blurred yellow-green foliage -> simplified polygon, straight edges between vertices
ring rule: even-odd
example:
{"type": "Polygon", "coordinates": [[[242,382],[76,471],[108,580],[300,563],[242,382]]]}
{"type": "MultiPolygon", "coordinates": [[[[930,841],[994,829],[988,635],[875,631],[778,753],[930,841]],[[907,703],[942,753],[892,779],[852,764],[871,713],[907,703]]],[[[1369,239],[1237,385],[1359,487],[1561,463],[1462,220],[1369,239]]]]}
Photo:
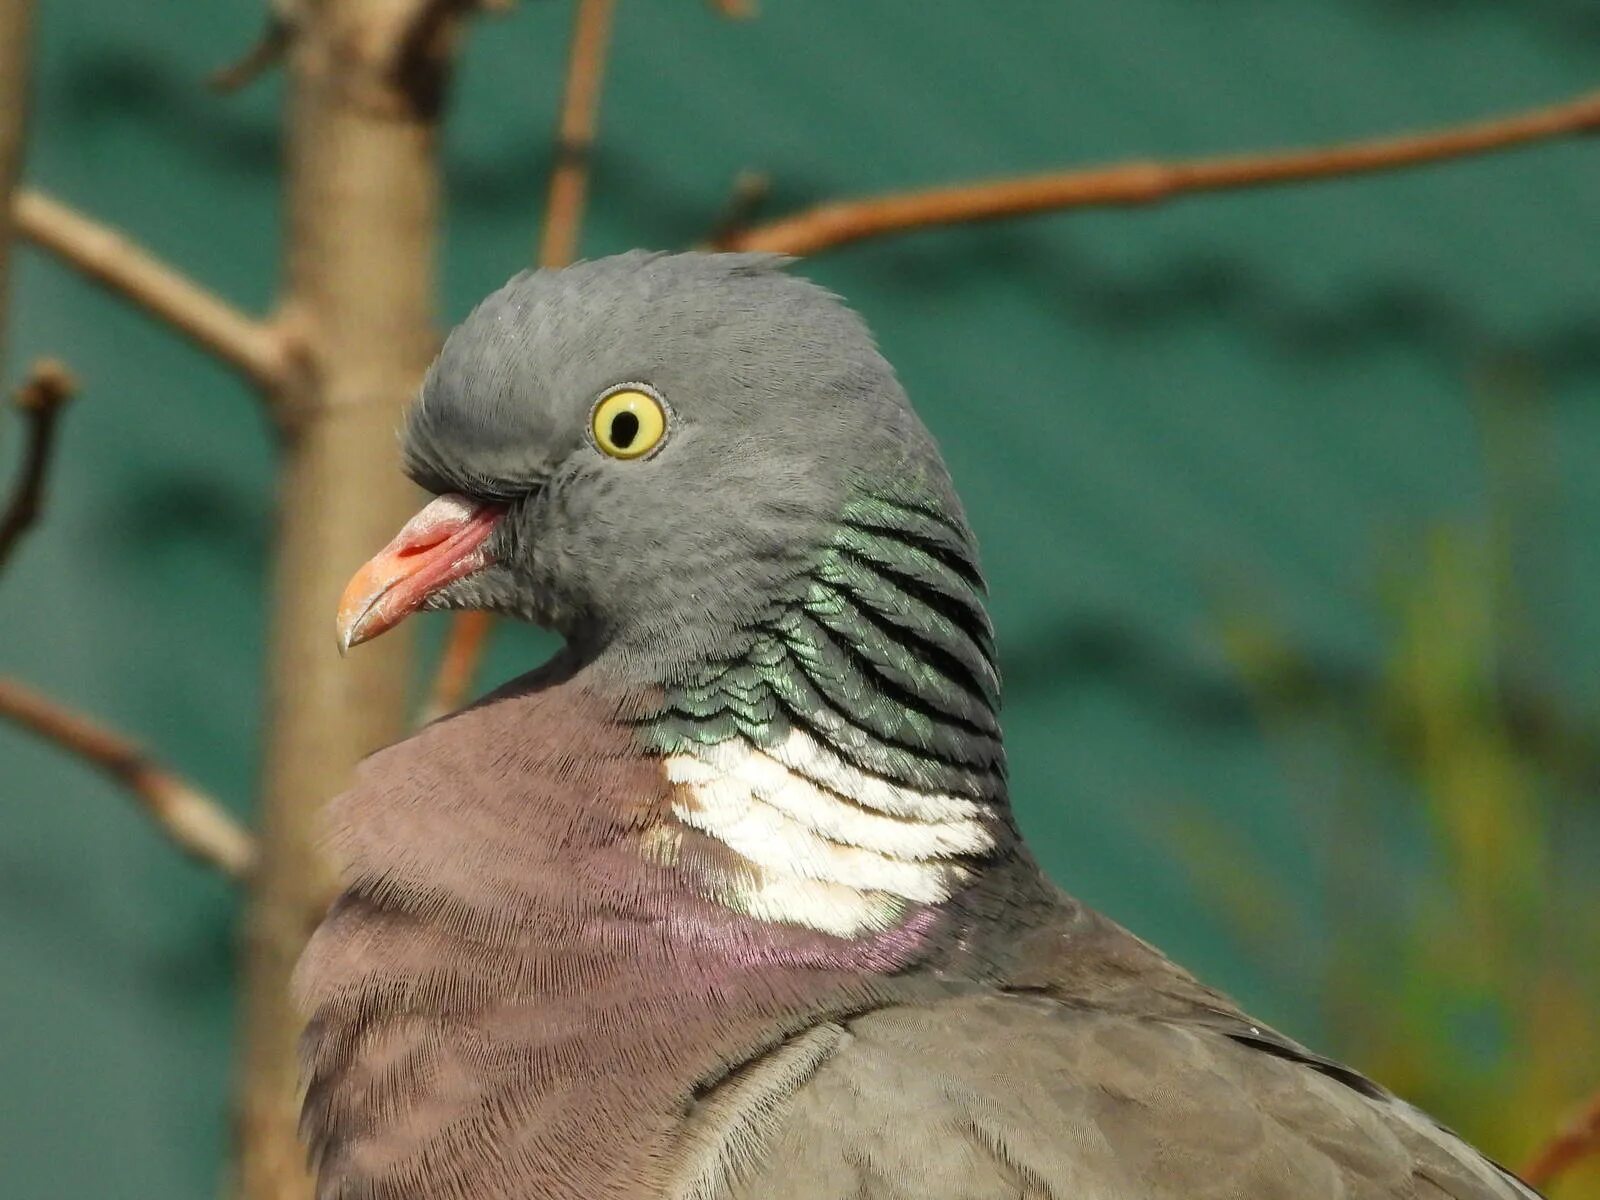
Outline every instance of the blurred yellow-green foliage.
{"type": "MultiPolygon", "coordinates": [[[[1600,872],[1592,818],[1600,770],[1600,722],[1553,699],[1544,656],[1555,652],[1523,618],[1521,590],[1529,585],[1539,508],[1538,400],[1518,371],[1498,372],[1480,407],[1490,498],[1486,519],[1413,529],[1393,544],[1377,579],[1387,616],[1388,659],[1381,677],[1360,683],[1328,679],[1273,629],[1235,616],[1222,634],[1255,696],[1263,729],[1279,750],[1287,790],[1306,815],[1333,948],[1298,985],[1318,996],[1332,1040],[1342,1054],[1510,1165],[1522,1164],[1600,1085],[1600,872]]],[[[1266,871],[1240,871],[1239,847],[1213,831],[1189,829],[1204,878],[1221,895],[1262,954],[1284,958],[1282,940],[1302,932],[1272,917],[1266,871]]],[[[1600,1161],[1591,1159],[1563,1176],[1549,1192],[1560,1200],[1600,1199],[1600,1161]]]]}

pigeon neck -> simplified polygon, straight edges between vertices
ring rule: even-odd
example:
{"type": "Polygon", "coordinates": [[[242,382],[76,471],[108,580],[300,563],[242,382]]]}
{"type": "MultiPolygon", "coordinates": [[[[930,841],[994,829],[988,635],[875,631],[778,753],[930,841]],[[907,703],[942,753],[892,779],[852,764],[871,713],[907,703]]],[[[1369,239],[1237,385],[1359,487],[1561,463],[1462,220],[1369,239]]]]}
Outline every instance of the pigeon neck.
{"type": "Polygon", "coordinates": [[[672,793],[671,816],[652,843],[664,861],[681,861],[685,839],[710,837],[733,854],[732,864],[706,869],[707,896],[758,918],[849,937],[901,926],[917,907],[941,905],[972,887],[986,866],[1010,853],[1016,844],[1008,810],[992,635],[967,530],[935,510],[895,496],[865,495],[848,508],[817,557],[761,616],[736,631],[726,652],[674,668],[637,726],[647,749],[663,758],[672,793]]]}

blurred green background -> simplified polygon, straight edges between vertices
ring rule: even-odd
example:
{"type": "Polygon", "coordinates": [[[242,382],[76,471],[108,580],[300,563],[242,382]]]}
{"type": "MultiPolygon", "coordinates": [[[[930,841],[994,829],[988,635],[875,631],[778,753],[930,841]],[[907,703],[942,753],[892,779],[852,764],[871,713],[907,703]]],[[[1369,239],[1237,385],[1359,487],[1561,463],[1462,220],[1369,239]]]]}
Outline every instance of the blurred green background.
{"type": "MultiPolygon", "coordinates": [[[[862,308],[944,446],[983,541],[1003,650],[1016,805],[1056,879],[1240,997],[1257,1014],[1373,1073],[1514,1162],[1600,1083],[1600,468],[1600,144],[1569,143],[1408,174],[906,237],[844,250],[801,267],[862,308]]],[[[771,173],[773,213],[825,197],[1106,160],[1292,145],[1456,121],[1555,100],[1600,83],[1600,10],[1589,0],[1131,0],[993,5],[770,0],[754,23],[721,22],[694,0],[627,0],[620,4],[585,253],[688,244],[705,235],[741,168],[771,173]]],[[[0,666],[132,732],[245,815],[255,774],[274,445],[250,395],[202,356],[37,255],[24,254],[15,283],[9,374],[40,353],[65,356],[85,385],[70,413],[48,516],[0,584],[0,666]]],[[[8,1197],[199,1198],[215,1193],[226,1143],[235,903],[226,885],[178,859],[111,786],[51,750],[0,727],[0,1186],[8,1197]]],[[[199,81],[256,34],[260,6],[240,0],[45,0],[29,176],[251,307],[266,308],[277,284],[279,80],[218,100],[199,81]]],[[[443,317],[454,320],[531,257],[571,7],[526,0],[515,14],[474,27],[448,125],[443,317]]],[[[485,685],[534,665],[549,646],[526,630],[501,631],[485,685]]],[[[1593,1167],[1554,1194],[1600,1198],[1593,1167]]],[[[0,432],[8,467],[21,440],[14,420],[0,432]]]]}

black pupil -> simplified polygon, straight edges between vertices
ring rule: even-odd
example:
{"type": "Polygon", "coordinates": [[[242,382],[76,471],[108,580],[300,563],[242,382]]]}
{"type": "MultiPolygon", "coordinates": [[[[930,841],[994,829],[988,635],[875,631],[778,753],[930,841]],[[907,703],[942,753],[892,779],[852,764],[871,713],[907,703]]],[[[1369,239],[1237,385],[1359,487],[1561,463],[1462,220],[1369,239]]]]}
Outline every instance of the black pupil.
{"type": "Polygon", "coordinates": [[[636,414],[624,410],[613,417],[610,426],[610,438],[614,446],[620,449],[628,449],[639,435],[640,422],[636,414]]]}

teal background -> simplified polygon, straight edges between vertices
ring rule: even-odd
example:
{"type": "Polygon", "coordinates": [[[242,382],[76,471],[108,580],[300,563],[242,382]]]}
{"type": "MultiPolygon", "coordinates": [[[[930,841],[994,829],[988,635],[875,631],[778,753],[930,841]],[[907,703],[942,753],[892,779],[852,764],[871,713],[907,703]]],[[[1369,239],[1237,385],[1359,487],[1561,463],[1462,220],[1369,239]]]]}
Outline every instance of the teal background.
{"type": "MultiPolygon", "coordinates": [[[[1361,682],[1385,670],[1384,564],[1416,554],[1416,530],[1492,519],[1494,459],[1484,437],[1484,388],[1507,371],[1526,383],[1512,467],[1532,508],[1518,552],[1519,619],[1544,649],[1518,664],[1535,694],[1588,722],[1600,700],[1599,248],[1600,146],[1573,142],[1408,174],[908,236],[835,253],[801,267],[863,310],[943,445],[983,542],[1005,664],[1016,801],[1023,824],[1058,879],[1294,1033],[1325,1044],[1331,1026],[1315,982],[1330,916],[1314,832],[1217,630],[1241,614],[1270,624],[1334,677],[1361,682]],[[1254,902],[1291,933],[1265,958],[1184,857],[1195,822],[1225,831],[1262,875],[1254,902]]],[[[724,23],[693,0],[626,0],[620,5],[585,253],[688,244],[704,236],[741,168],[771,172],[774,213],[827,197],[1108,160],[1273,147],[1452,122],[1555,100],[1600,83],[1600,10],[1581,0],[1257,0],[965,3],[768,2],[754,23],[724,23]]],[[[0,583],[0,666],[130,731],[245,816],[256,768],[274,444],[249,394],[201,355],[35,253],[21,255],[7,373],[45,352],[68,358],[85,389],[69,414],[47,519],[0,583]]],[[[0,1190],[8,1196],[182,1199],[215,1192],[227,1134],[234,901],[226,886],[177,858],[113,787],[50,750],[0,727],[0,1190]]],[[[29,177],[257,311],[270,305],[278,270],[278,79],[219,100],[198,82],[255,35],[259,6],[234,0],[44,0],[29,177]]],[[[441,313],[452,321],[532,256],[570,8],[529,0],[509,17],[478,22],[466,50],[445,140],[448,198],[441,313]]],[[[548,645],[529,631],[501,631],[486,683],[532,666],[548,645]]],[[[1395,834],[1411,838],[1399,789],[1395,834]]]]}

